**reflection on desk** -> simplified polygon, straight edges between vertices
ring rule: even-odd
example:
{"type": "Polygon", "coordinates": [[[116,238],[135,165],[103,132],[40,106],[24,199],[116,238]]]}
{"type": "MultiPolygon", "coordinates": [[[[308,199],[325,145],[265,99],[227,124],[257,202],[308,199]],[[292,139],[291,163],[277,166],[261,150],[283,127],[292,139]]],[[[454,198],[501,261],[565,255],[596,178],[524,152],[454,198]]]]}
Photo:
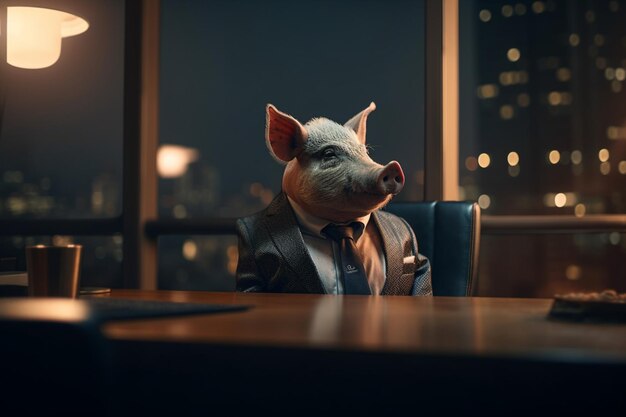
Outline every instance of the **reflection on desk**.
{"type": "Polygon", "coordinates": [[[151,413],[198,414],[216,406],[229,408],[234,416],[250,412],[292,415],[342,414],[347,415],[394,415],[409,411],[430,414],[524,415],[548,412],[573,415],[623,410],[626,366],[626,325],[560,322],[546,318],[552,300],[536,299],[384,297],[141,291],[114,290],[113,297],[252,305],[249,311],[224,314],[110,323],[103,327],[104,334],[113,345],[124,393],[121,397],[125,411],[139,407],[151,413]]]}

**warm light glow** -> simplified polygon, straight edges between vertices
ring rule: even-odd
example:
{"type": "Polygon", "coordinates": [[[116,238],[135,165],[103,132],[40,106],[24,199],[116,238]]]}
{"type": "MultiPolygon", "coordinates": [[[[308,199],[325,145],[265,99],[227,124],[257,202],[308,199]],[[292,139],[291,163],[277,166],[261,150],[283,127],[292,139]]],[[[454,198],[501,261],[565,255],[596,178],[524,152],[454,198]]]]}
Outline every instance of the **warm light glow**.
{"type": "Polygon", "coordinates": [[[626,128],[617,126],[609,126],[607,129],[607,137],[612,140],[619,140],[626,139],[626,128]]]}
{"type": "Polygon", "coordinates": [[[505,17],[511,17],[513,14],[513,7],[510,5],[504,5],[501,10],[502,15],[505,17]]]}
{"type": "Polygon", "coordinates": [[[569,36],[569,42],[571,46],[578,46],[580,42],[580,38],[578,34],[577,34],[574,33],[569,36]]]}
{"type": "Polygon", "coordinates": [[[229,274],[235,276],[238,262],[238,249],[236,245],[230,245],[227,249],[226,253],[227,257],[227,262],[226,267],[229,274]]]}
{"type": "Polygon", "coordinates": [[[478,203],[481,208],[482,209],[486,209],[490,207],[491,203],[491,198],[486,194],[481,194],[478,199],[478,203]]]}
{"type": "Polygon", "coordinates": [[[507,161],[510,166],[517,166],[520,160],[519,155],[518,153],[513,151],[514,152],[510,152],[507,156],[507,161]]]}
{"type": "Polygon", "coordinates": [[[578,203],[578,199],[579,199],[578,193],[572,192],[567,192],[566,194],[565,192],[566,198],[566,206],[573,206],[578,203]]]}
{"type": "Polygon", "coordinates": [[[555,206],[560,208],[565,206],[567,202],[567,198],[565,194],[563,193],[557,193],[554,198],[554,202],[555,206]]]}
{"type": "Polygon", "coordinates": [[[509,120],[513,118],[514,116],[514,110],[513,106],[509,105],[504,105],[500,107],[500,117],[505,120],[509,120]]]}
{"type": "Polygon", "coordinates": [[[490,164],[491,159],[489,155],[486,153],[481,153],[478,158],[478,165],[482,168],[487,168],[490,164]]]}
{"type": "Polygon", "coordinates": [[[536,1],[532,3],[532,6],[531,6],[534,13],[539,14],[545,11],[545,5],[543,2],[539,1],[536,1]]]}
{"type": "Polygon", "coordinates": [[[476,157],[470,156],[465,159],[465,166],[467,170],[472,171],[476,171],[476,170],[478,167],[478,162],[476,157]]]}
{"type": "Polygon", "coordinates": [[[577,203],[574,209],[575,215],[577,217],[583,217],[586,213],[586,207],[584,204],[580,203],[578,205],[577,203]]]}
{"type": "Polygon", "coordinates": [[[517,102],[520,107],[528,107],[530,103],[530,96],[526,93],[520,93],[517,97],[517,102]]]}
{"type": "Polygon", "coordinates": [[[507,52],[507,56],[508,60],[512,62],[516,62],[520,59],[521,55],[519,49],[515,48],[510,48],[507,52]]]}
{"type": "Polygon", "coordinates": [[[517,15],[524,15],[526,12],[526,6],[522,3],[517,3],[515,6],[515,11],[517,15]]]}
{"type": "Polygon", "coordinates": [[[564,82],[569,81],[571,78],[571,72],[568,68],[562,67],[563,68],[559,68],[556,72],[556,77],[559,81],[564,82]]]}
{"type": "Polygon", "coordinates": [[[553,91],[548,94],[547,98],[549,104],[553,106],[564,105],[571,105],[573,98],[572,94],[568,92],[563,92],[553,91]]]}
{"type": "Polygon", "coordinates": [[[274,194],[272,190],[270,189],[264,189],[261,193],[260,198],[263,204],[265,205],[269,205],[273,199],[274,198],[274,194]]]}
{"type": "Polygon", "coordinates": [[[499,83],[505,86],[520,84],[524,84],[528,82],[528,72],[521,70],[523,71],[507,71],[499,73],[499,83]]]}
{"type": "Polygon", "coordinates": [[[13,66],[28,69],[39,69],[51,66],[59,59],[61,51],[61,38],[73,36],[83,33],[89,28],[88,22],[77,16],[57,10],[33,7],[7,7],[7,62],[13,66]]]}
{"type": "Polygon", "coordinates": [[[566,269],[565,274],[567,279],[570,280],[578,280],[580,279],[582,270],[581,269],[578,265],[569,265],[566,269]]]}
{"type": "Polygon", "coordinates": [[[187,170],[189,164],[197,160],[199,156],[198,151],[192,148],[174,145],[163,145],[159,147],[157,158],[157,169],[160,176],[164,178],[173,178],[182,176],[187,170]]]}
{"type": "Polygon", "coordinates": [[[256,182],[251,184],[249,189],[250,195],[251,195],[255,197],[259,197],[264,188],[262,184],[258,182],[256,182]]]}
{"type": "Polygon", "coordinates": [[[555,106],[561,104],[561,94],[557,92],[553,91],[548,94],[548,101],[550,105],[555,106]]]}
{"type": "Polygon", "coordinates": [[[606,162],[602,162],[600,165],[600,171],[602,175],[607,175],[610,173],[611,169],[610,163],[608,161],[606,162]]]}
{"type": "Polygon", "coordinates": [[[555,165],[556,164],[560,161],[560,155],[559,151],[555,150],[549,151],[548,158],[551,164],[555,165]]]}
{"type": "Polygon", "coordinates": [[[582,161],[582,155],[581,151],[577,150],[573,150],[570,157],[572,163],[576,165],[580,164],[582,161]]]}
{"type": "Polygon", "coordinates": [[[498,86],[495,84],[487,84],[483,85],[480,85],[477,89],[477,94],[478,98],[482,99],[486,99],[493,98],[497,96],[499,92],[498,86]]]}
{"type": "Polygon", "coordinates": [[[198,248],[196,243],[192,240],[186,240],[183,245],[182,251],[183,255],[183,256],[186,260],[191,261],[195,260],[197,258],[198,248]]]}
{"type": "Polygon", "coordinates": [[[177,204],[173,207],[172,211],[174,218],[178,219],[182,219],[187,217],[187,211],[186,207],[182,204],[177,204]]]}
{"type": "Polygon", "coordinates": [[[618,170],[620,174],[625,175],[626,175],[626,161],[623,160],[619,162],[618,166],[618,170]]]}
{"type": "MultiPolygon", "coordinates": [[[[60,235],[54,235],[52,238],[52,244],[55,246],[71,246],[74,244],[73,239],[74,238],[70,236],[60,235]]],[[[36,245],[41,247],[45,247],[45,245],[36,245]]]]}
{"type": "Polygon", "coordinates": [[[609,160],[609,156],[610,156],[609,152],[605,147],[598,152],[598,158],[601,162],[605,162],[609,160]]]}
{"type": "Polygon", "coordinates": [[[490,11],[485,9],[484,9],[479,12],[479,19],[483,22],[488,22],[490,21],[492,16],[490,11]]]}

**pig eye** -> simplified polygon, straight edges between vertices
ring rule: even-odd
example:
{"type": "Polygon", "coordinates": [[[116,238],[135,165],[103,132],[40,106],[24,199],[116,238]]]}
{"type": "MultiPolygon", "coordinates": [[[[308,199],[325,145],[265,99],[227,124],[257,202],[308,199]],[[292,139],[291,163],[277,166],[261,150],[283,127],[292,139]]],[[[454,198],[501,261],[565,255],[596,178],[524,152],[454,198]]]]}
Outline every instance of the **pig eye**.
{"type": "Polygon", "coordinates": [[[328,148],[323,151],[322,156],[323,161],[325,162],[334,160],[337,156],[335,149],[331,148],[328,148]]]}

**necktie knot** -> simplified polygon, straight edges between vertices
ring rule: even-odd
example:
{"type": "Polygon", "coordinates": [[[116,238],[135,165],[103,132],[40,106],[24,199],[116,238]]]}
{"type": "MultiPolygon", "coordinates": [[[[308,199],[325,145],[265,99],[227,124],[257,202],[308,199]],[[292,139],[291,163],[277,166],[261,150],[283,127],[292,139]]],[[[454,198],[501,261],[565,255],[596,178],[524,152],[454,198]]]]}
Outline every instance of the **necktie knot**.
{"type": "Polygon", "coordinates": [[[353,222],[348,225],[344,225],[330,224],[322,229],[322,233],[330,238],[335,241],[339,242],[343,239],[349,239],[355,241],[359,239],[363,232],[364,226],[361,222],[353,222]]]}

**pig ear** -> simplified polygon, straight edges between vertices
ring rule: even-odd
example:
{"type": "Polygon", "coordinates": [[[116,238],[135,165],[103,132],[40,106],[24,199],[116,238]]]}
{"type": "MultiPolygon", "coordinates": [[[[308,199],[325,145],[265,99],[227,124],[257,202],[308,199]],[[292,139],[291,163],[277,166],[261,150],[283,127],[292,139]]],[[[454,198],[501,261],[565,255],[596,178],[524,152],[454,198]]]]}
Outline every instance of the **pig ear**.
{"type": "Polygon", "coordinates": [[[266,108],[266,142],[272,154],[281,161],[287,162],[298,156],[302,150],[308,136],[307,131],[301,123],[291,116],[281,112],[269,103],[266,108]]]}
{"type": "Polygon", "coordinates": [[[343,125],[355,131],[360,142],[364,144],[366,141],[366,124],[367,118],[370,113],[376,109],[376,106],[374,102],[371,102],[369,106],[365,109],[356,115],[343,125]]]}

